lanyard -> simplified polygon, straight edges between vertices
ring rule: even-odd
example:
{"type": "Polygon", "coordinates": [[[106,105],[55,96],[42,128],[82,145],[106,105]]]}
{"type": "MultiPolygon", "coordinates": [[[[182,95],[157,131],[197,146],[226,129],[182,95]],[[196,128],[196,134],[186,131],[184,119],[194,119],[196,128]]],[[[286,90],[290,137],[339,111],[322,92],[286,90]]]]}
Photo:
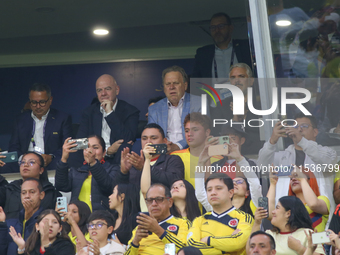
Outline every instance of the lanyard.
{"type": "MultiPolygon", "coordinates": [[[[33,120],[33,128],[32,132],[31,141],[34,149],[36,146],[36,144],[34,139],[35,129],[35,120],[33,120]]],[[[43,138],[45,137],[45,133],[46,121],[48,119],[45,119],[43,129],[43,138]]]]}
{"type": "MultiPolygon", "coordinates": [[[[234,59],[235,51],[233,46],[231,56],[230,64],[229,68],[230,67],[232,66],[234,62],[234,59]]],[[[217,67],[217,65],[215,57],[214,58],[214,68],[215,78],[218,78],[217,67]]]]}

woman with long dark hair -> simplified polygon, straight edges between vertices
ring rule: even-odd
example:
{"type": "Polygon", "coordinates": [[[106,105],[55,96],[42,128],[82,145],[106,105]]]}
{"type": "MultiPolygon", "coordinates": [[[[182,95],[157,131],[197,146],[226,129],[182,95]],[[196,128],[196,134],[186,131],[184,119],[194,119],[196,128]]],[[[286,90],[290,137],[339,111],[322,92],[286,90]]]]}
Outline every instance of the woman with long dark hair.
{"type": "Polygon", "coordinates": [[[201,213],[197,199],[195,195],[195,190],[193,186],[189,182],[185,180],[175,180],[172,185],[170,191],[174,202],[171,210],[171,214],[177,217],[185,218],[192,222],[196,217],[201,216],[201,213]]]}
{"type": "MultiPolygon", "coordinates": [[[[193,186],[185,180],[176,180],[171,187],[171,195],[174,201],[174,203],[171,212],[174,216],[179,217],[185,218],[191,221],[198,216],[202,215],[201,214],[198,203],[193,186]]],[[[146,144],[143,150],[144,156],[145,156],[145,160],[141,178],[141,191],[145,199],[147,191],[151,185],[151,170],[150,166],[151,154],[154,153],[154,147],[148,146],[151,144],[146,144]]]]}
{"type": "Polygon", "coordinates": [[[70,138],[66,139],[63,146],[63,151],[61,159],[57,164],[55,179],[55,187],[60,191],[67,192],[71,192],[71,200],[79,200],[85,202],[90,207],[91,211],[108,209],[108,197],[111,193],[115,185],[119,183],[128,183],[129,177],[128,175],[121,172],[119,165],[112,165],[104,160],[105,152],[105,142],[102,137],[96,135],[88,136],[88,148],[83,150],[84,160],[84,164],[79,168],[69,167],[68,163],[67,163],[70,153],[75,152],[72,148],[76,146],[75,142],[69,142],[70,138]]]}
{"type": "MultiPolygon", "coordinates": [[[[300,199],[307,209],[308,213],[311,218],[313,223],[312,227],[318,231],[316,232],[320,232],[324,231],[329,217],[330,205],[329,199],[325,196],[321,196],[319,190],[318,184],[314,174],[308,169],[303,167],[298,168],[296,167],[292,172],[290,178],[290,184],[288,192],[288,196],[294,196],[300,199]]],[[[279,177],[274,173],[270,173],[270,186],[267,195],[269,203],[269,219],[271,219],[271,211],[275,206],[277,182],[279,177]]]]}
{"type": "Polygon", "coordinates": [[[109,198],[109,206],[111,210],[115,210],[114,216],[115,222],[113,234],[113,238],[117,238],[123,244],[127,245],[132,235],[132,230],[137,226],[136,219],[137,214],[140,212],[140,208],[139,189],[135,185],[131,184],[119,184],[114,187],[113,192],[109,198]]]}
{"type": "Polygon", "coordinates": [[[87,204],[83,202],[78,200],[74,200],[69,203],[67,213],[56,210],[63,218],[64,223],[63,226],[70,239],[75,246],[77,243],[81,243],[81,246],[85,246],[87,243],[87,241],[91,241],[88,230],[86,224],[87,220],[91,213],[90,209],[87,204]]]}
{"type": "MultiPolygon", "coordinates": [[[[299,198],[292,196],[285,196],[280,198],[275,208],[272,212],[271,225],[272,223],[274,229],[265,231],[269,234],[273,236],[276,244],[276,254],[278,255],[303,254],[307,246],[307,237],[305,234],[304,230],[311,231],[313,230],[312,225],[312,221],[304,205],[299,198]]],[[[267,212],[261,208],[257,208],[255,215],[255,221],[251,232],[259,231],[262,219],[267,217],[267,212]]],[[[320,243],[313,254],[325,254],[322,246],[320,243]]]]}
{"type": "Polygon", "coordinates": [[[43,211],[37,218],[35,227],[35,231],[33,231],[25,243],[19,232],[18,234],[13,227],[10,227],[10,234],[14,241],[18,246],[18,254],[37,255],[42,255],[40,254],[49,255],[55,254],[64,255],[70,255],[75,254],[74,246],[70,240],[68,236],[62,227],[62,223],[60,215],[54,210],[49,209],[43,211]]]}

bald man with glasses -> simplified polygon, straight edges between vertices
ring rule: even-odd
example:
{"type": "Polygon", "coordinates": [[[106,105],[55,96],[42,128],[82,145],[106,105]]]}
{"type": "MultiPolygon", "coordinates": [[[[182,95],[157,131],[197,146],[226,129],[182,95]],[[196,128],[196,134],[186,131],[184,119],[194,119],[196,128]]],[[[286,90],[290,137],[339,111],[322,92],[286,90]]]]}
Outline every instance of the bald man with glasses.
{"type": "MultiPolygon", "coordinates": [[[[23,112],[15,121],[9,145],[8,151],[11,152],[16,151],[19,157],[29,151],[33,151],[39,153],[43,157],[45,164],[44,166],[46,170],[52,170],[56,168],[56,162],[60,160],[62,152],[62,146],[66,138],[71,137],[72,135],[72,125],[71,116],[55,109],[51,108],[53,98],[51,94],[51,90],[49,86],[45,84],[36,83],[29,89],[29,99],[31,110],[23,112]]],[[[4,164],[4,162],[0,160],[0,173],[11,172],[18,172],[19,168],[17,163],[10,163],[4,164]]]]}

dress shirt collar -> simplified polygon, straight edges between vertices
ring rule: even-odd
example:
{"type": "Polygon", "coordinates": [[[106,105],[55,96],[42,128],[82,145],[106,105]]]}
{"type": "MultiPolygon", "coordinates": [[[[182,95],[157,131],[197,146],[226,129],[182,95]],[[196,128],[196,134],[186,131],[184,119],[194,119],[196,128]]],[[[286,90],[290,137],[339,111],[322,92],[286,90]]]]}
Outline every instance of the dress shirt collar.
{"type": "Polygon", "coordinates": [[[233,45],[232,42],[232,39],[229,43],[227,48],[225,49],[220,49],[215,43],[215,53],[217,51],[218,52],[220,51],[223,52],[228,50],[233,47],[231,46],[233,45]]]}
{"type": "Polygon", "coordinates": [[[184,100],[185,94],[185,92],[183,96],[179,101],[179,102],[177,106],[173,106],[171,102],[167,99],[168,108],[177,107],[183,106],[182,105],[184,100]]]}
{"type": "MultiPolygon", "coordinates": [[[[33,120],[37,121],[41,121],[34,115],[33,110],[31,113],[31,118],[32,116],[33,120]]],[[[42,116],[41,120],[46,120],[47,117],[50,111],[50,108],[46,114],[42,116]]]]}

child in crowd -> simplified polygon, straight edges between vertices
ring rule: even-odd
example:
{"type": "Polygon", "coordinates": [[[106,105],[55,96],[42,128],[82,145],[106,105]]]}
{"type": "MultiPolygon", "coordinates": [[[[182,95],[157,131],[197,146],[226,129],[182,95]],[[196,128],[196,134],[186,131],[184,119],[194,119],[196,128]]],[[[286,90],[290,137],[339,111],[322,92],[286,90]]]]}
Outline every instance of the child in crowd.
{"type": "Polygon", "coordinates": [[[78,250],[77,255],[91,255],[98,254],[102,255],[114,253],[117,254],[124,254],[125,248],[118,240],[114,240],[110,239],[112,233],[114,228],[115,222],[113,215],[107,211],[99,210],[92,213],[89,218],[87,226],[89,231],[90,237],[93,241],[93,242],[82,248],[78,244],[77,249],[78,250]]]}

